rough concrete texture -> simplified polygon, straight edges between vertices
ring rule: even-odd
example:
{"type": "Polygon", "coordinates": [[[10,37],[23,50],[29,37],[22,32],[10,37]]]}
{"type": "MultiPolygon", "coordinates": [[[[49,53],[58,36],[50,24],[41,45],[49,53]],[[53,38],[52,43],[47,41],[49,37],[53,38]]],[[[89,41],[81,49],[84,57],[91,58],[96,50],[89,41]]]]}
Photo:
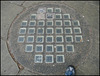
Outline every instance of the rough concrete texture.
{"type": "Polygon", "coordinates": [[[39,3],[43,3],[40,1],[33,1],[35,2],[31,1],[25,1],[25,2],[22,6],[27,8],[28,7],[32,6],[33,5],[37,5],[39,3]]]}
{"type": "Polygon", "coordinates": [[[17,5],[24,5],[22,4],[26,1],[8,1],[11,3],[17,5]]]}
{"type": "MultiPolygon", "coordinates": [[[[77,75],[99,75],[99,6],[98,1],[88,1],[90,2],[86,1],[61,1],[61,2],[66,4],[67,5],[71,7],[81,14],[82,15],[83,15],[85,19],[86,19],[90,26],[91,32],[91,40],[94,44],[93,46],[92,44],[92,49],[90,51],[87,55],[84,61],[85,62],[80,63],[76,68],[77,75]]],[[[38,2],[35,3],[34,1],[32,2],[24,1],[26,2],[21,1],[23,2],[15,1],[16,2],[8,1],[1,1],[1,75],[12,75],[10,74],[17,75],[32,75],[32,74],[34,75],[35,73],[31,73],[33,72],[26,70],[28,69],[25,69],[19,72],[17,71],[19,70],[16,64],[12,59],[8,51],[6,44],[6,42],[8,30],[10,26],[10,25],[14,19],[17,15],[18,14],[24,9],[23,7],[26,7],[24,8],[31,6],[32,4],[36,4],[37,3],[38,5],[38,2]]],[[[37,74],[38,76],[38,73],[37,74]]]]}
{"type": "Polygon", "coordinates": [[[99,66],[98,68],[99,64],[99,48],[98,50],[99,46],[98,47],[99,43],[99,9],[98,4],[96,6],[96,3],[98,3],[99,2],[92,2],[93,3],[87,2],[88,3],[84,2],[73,2],[75,3],[68,1],[70,2],[65,3],[68,5],[71,7],[72,7],[82,14],[89,24],[91,26],[89,27],[92,31],[91,32],[92,37],[91,40],[92,41],[94,42],[92,43],[96,45],[92,45],[92,47],[91,51],[84,62],[84,63],[79,65],[77,69],[81,69],[83,71],[84,75],[94,75],[99,74],[99,66]],[[70,4],[73,3],[73,5],[70,4]],[[93,5],[94,3],[95,5],[93,5]],[[82,7],[79,7],[80,6],[82,7]]]}
{"type": "Polygon", "coordinates": [[[14,4],[12,4],[9,2],[3,1],[5,2],[1,2],[1,7],[2,5],[1,10],[1,26],[2,24],[1,29],[1,36],[4,41],[5,39],[6,41],[7,37],[8,30],[11,24],[14,19],[23,9],[23,8],[18,6],[14,4]],[[15,9],[16,9],[16,10],[15,11],[15,9]]]}
{"type": "Polygon", "coordinates": [[[5,41],[1,40],[1,47],[2,45],[1,50],[1,75],[16,75],[17,74],[19,70],[16,64],[13,60],[8,51],[8,49],[5,41]]]}
{"type": "Polygon", "coordinates": [[[20,71],[17,75],[38,75],[40,74],[36,73],[30,71],[25,68],[25,69],[20,71]]]}

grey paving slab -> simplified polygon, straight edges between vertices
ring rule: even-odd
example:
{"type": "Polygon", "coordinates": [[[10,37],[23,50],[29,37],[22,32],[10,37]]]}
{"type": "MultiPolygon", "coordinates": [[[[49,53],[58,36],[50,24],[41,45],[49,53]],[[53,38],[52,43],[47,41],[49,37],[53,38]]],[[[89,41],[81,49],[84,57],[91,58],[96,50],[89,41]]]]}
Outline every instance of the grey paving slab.
{"type": "MultiPolygon", "coordinates": [[[[99,48],[98,50],[99,46],[99,42],[98,44],[99,38],[98,36],[100,35],[96,32],[98,31],[93,30],[93,34],[94,33],[92,38],[93,44],[94,44],[96,45],[92,45],[91,52],[90,51],[89,56],[88,54],[86,59],[87,60],[85,60],[83,65],[81,66],[85,66],[81,69],[84,69],[85,74],[88,75],[99,75],[99,66],[98,68],[99,64],[99,48]]],[[[81,68],[81,67],[80,66],[80,68],[81,68]]]]}
{"type": "Polygon", "coordinates": [[[16,75],[17,74],[19,70],[16,64],[13,60],[9,53],[7,48],[6,43],[5,41],[1,40],[1,75],[16,75]]]}
{"type": "Polygon", "coordinates": [[[84,73],[81,69],[77,68],[76,69],[76,75],[84,75],[84,73]]]}
{"type": "Polygon", "coordinates": [[[38,5],[36,4],[40,3],[44,1],[25,1],[23,4],[24,7],[29,7],[33,5],[38,5]]]}
{"type": "Polygon", "coordinates": [[[85,4],[83,11],[84,11],[83,14],[87,17],[85,17],[91,26],[97,29],[98,29],[99,25],[98,27],[99,23],[99,9],[98,11],[99,8],[95,6],[91,5],[90,6],[87,2],[86,5],[85,4]],[[93,13],[93,11],[94,11],[94,12],[93,13]]]}
{"type": "Polygon", "coordinates": [[[69,1],[65,2],[62,2],[73,8],[77,11],[78,9],[79,14],[83,9],[83,8],[86,3],[85,1],[69,1]],[[81,7],[80,8],[80,6],[81,6],[81,7]]]}
{"type": "MultiPolygon", "coordinates": [[[[86,63],[82,63],[84,64],[80,65],[78,69],[81,69],[82,70],[84,75],[99,75],[99,66],[98,68],[99,64],[99,60],[98,62],[99,59],[94,59],[96,60],[93,59],[87,58],[85,62],[86,63]],[[95,62],[96,61],[96,64],[95,62]]],[[[77,71],[78,71],[78,70],[77,69],[77,71]]]]}
{"type": "Polygon", "coordinates": [[[16,75],[17,74],[19,70],[16,64],[13,60],[8,51],[6,43],[7,36],[8,30],[10,26],[10,25],[13,20],[17,15],[17,14],[23,10],[23,8],[13,4],[9,3],[9,1],[2,1],[1,4],[2,8],[1,6],[1,40],[2,38],[1,43],[1,74],[4,75],[14,75],[12,74],[16,75]]]}
{"type": "Polygon", "coordinates": [[[7,38],[7,33],[11,23],[17,15],[19,13],[23,10],[23,8],[18,6],[14,4],[12,4],[8,1],[1,1],[1,36],[3,40],[6,40],[7,38]],[[16,9],[16,10],[15,11],[15,9],[16,9]]]}
{"type": "Polygon", "coordinates": [[[40,74],[34,73],[26,69],[25,69],[21,71],[16,75],[38,75],[40,74]]]}
{"type": "MultiPolygon", "coordinates": [[[[90,51],[89,55],[87,55],[86,59],[82,62],[84,63],[79,64],[78,69],[77,67],[77,71],[81,70],[83,73],[83,75],[99,75],[99,66],[98,68],[99,64],[99,51],[100,50],[96,49],[100,47],[97,45],[96,46],[92,48],[91,53],[90,51]]],[[[79,73],[81,72],[77,73],[77,74],[81,74],[79,73]]]]}
{"type": "Polygon", "coordinates": [[[90,4],[94,5],[99,7],[99,1],[89,1],[90,4]]]}
{"type": "Polygon", "coordinates": [[[24,2],[25,1],[8,1],[13,4],[22,5],[24,2]]]}

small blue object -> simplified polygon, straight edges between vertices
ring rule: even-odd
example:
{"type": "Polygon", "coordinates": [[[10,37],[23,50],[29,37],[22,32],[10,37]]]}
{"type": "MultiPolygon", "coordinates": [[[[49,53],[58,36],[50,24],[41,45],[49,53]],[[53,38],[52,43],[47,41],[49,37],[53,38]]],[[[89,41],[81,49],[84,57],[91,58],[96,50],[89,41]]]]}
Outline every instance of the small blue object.
{"type": "Polygon", "coordinates": [[[39,11],[43,12],[43,8],[42,10],[39,11]]]}
{"type": "Polygon", "coordinates": [[[75,68],[74,67],[70,65],[70,66],[67,67],[65,74],[67,76],[71,75],[72,76],[76,75],[75,74],[75,68]]]}

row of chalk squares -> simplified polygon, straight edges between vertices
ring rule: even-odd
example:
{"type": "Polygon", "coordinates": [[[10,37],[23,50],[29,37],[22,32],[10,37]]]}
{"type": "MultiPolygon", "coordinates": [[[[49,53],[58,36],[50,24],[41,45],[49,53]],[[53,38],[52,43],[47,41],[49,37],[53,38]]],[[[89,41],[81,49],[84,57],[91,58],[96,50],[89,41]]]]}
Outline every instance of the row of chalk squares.
{"type": "Polygon", "coordinates": [[[54,20],[47,20],[45,23],[45,20],[41,20],[35,21],[37,20],[32,20],[28,22],[26,21],[22,21],[21,27],[22,26],[64,26],[62,25],[67,26],[73,26],[71,25],[76,26],[80,26],[80,24],[78,20],[72,20],[74,21],[68,20],[58,20],[52,21],[54,20]]]}
{"type": "MultiPolygon", "coordinates": [[[[47,44],[44,49],[42,44],[38,44],[34,47],[33,46],[32,44],[27,44],[25,48],[25,52],[33,52],[33,48],[34,48],[36,49],[34,51],[38,53],[40,52],[44,52],[45,49],[45,52],[50,53],[50,52],[54,52],[54,47],[56,47],[51,44],[47,45],[49,44],[47,44]]],[[[70,44],[65,46],[66,50],[64,50],[64,45],[62,44],[58,44],[57,43],[55,52],[59,53],[63,53],[64,51],[69,52],[74,52],[74,45],[72,45],[70,44]]]]}
{"type": "Polygon", "coordinates": [[[29,30],[27,31],[28,34],[34,34],[37,33],[37,34],[44,34],[44,31],[46,30],[46,34],[54,34],[55,33],[55,34],[73,34],[74,31],[74,34],[81,34],[81,28],[80,27],[75,27],[73,29],[71,27],[64,28],[64,30],[63,29],[62,27],[57,27],[55,29],[51,27],[48,28],[48,27],[45,29],[44,28],[37,28],[37,30],[35,28],[21,28],[19,29],[19,34],[26,34],[26,30],[29,30]],[[37,31],[35,32],[35,30],[37,31]],[[64,31],[64,32],[63,32],[64,31]]]}
{"type": "MultiPolygon", "coordinates": [[[[55,43],[53,42],[60,43],[66,42],[69,43],[74,42],[74,39],[72,35],[66,35],[65,38],[61,35],[56,36],[54,40],[54,37],[49,35],[50,36],[46,36],[45,38],[45,42],[48,43],[55,43]]],[[[34,42],[39,43],[43,43],[44,41],[44,36],[38,36],[36,37],[36,41],[33,39],[35,39],[34,36],[27,36],[26,41],[26,43],[33,43],[34,42]]],[[[75,35],[75,42],[83,42],[82,35],[75,35]]],[[[18,39],[18,43],[24,43],[25,41],[25,36],[19,36],[18,39]]]]}

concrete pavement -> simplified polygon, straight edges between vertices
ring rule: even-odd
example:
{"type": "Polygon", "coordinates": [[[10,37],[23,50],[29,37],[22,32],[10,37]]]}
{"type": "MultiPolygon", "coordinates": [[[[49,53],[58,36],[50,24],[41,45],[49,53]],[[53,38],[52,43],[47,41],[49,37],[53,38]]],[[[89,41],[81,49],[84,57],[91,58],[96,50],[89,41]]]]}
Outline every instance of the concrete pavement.
{"type": "MultiPolygon", "coordinates": [[[[92,46],[90,50],[90,51],[87,55],[87,56],[84,61],[83,61],[77,66],[76,71],[77,69],[77,74],[80,75],[80,74],[83,75],[98,75],[99,73],[99,6],[97,1],[64,1],[66,2],[62,1],[61,2],[66,4],[67,5],[71,7],[84,16],[84,17],[87,21],[90,26],[88,27],[92,30],[91,33],[91,41],[94,43],[90,45],[92,46]]],[[[1,1],[1,75],[24,75],[22,74],[27,75],[38,75],[38,73],[32,72],[25,68],[22,70],[19,69],[16,63],[12,58],[9,53],[8,50],[6,42],[7,40],[8,29],[9,29],[12,22],[17,15],[25,9],[33,5],[35,5],[39,3],[43,3],[41,1],[37,2],[39,1],[34,2],[36,1],[1,1]]],[[[47,2],[49,1],[44,1],[47,2]]]]}

